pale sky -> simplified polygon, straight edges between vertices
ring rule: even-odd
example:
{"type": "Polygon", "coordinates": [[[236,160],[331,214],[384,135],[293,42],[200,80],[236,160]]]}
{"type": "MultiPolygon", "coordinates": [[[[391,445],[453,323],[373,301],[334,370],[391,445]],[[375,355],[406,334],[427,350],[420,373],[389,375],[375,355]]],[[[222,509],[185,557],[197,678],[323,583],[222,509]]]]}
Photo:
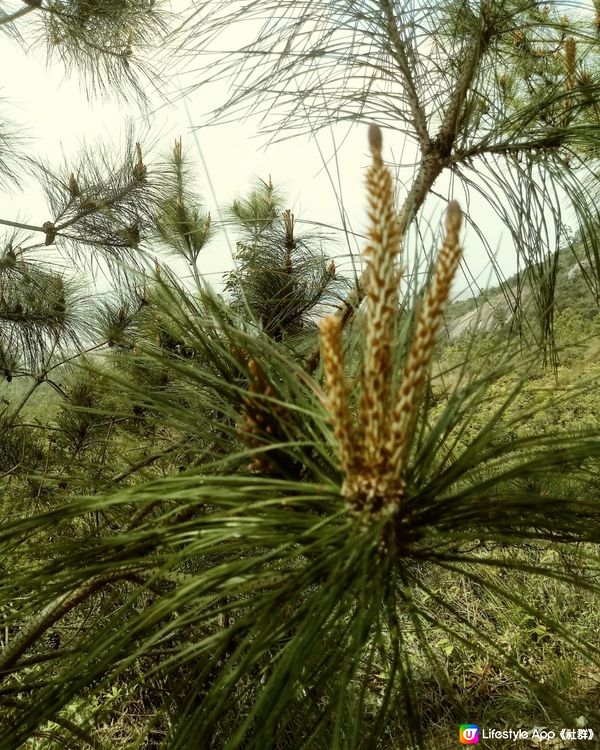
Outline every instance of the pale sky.
{"type": "MultiPolygon", "coordinates": [[[[364,178],[369,161],[365,126],[337,127],[320,133],[317,140],[301,137],[263,149],[264,138],[257,137],[258,123],[250,119],[242,123],[204,127],[192,134],[189,126],[206,122],[208,110],[227,95],[227,87],[218,85],[209,91],[199,90],[190,95],[186,108],[182,100],[151,115],[150,139],[158,152],[170,149],[176,137],[182,136],[184,145],[198,165],[198,186],[205,205],[218,222],[219,209],[247,191],[255,176],[265,179],[271,176],[273,183],[286,193],[300,228],[307,222],[317,222],[341,228],[340,195],[350,229],[358,234],[364,231],[366,222],[364,178]],[[338,145],[337,160],[330,158],[338,145]]],[[[31,151],[44,156],[58,165],[66,159],[75,158],[81,142],[93,144],[96,139],[116,139],[124,132],[128,116],[140,122],[142,136],[145,128],[137,106],[114,102],[88,101],[77,77],[67,81],[58,59],[47,69],[43,50],[25,50],[0,30],[0,59],[5,75],[0,90],[2,115],[22,126],[25,134],[31,138],[31,151]]],[[[29,184],[23,193],[0,194],[0,217],[39,225],[50,218],[39,191],[29,184]]],[[[481,216],[491,246],[498,249],[498,257],[505,274],[510,275],[516,268],[516,259],[507,232],[481,199],[474,197],[471,212],[474,217],[481,216]]],[[[233,267],[230,249],[236,241],[221,234],[205,251],[201,268],[208,278],[218,280],[223,272],[233,267]]],[[[486,287],[491,275],[489,261],[474,233],[466,231],[463,236],[466,264],[481,285],[486,287]]],[[[352,264],[343,234],[339,233],[338,244],[327,249],[340,268],[350,272],[352,264]]],[[[402,136],[383,134],[388,155],[402,153],[403,161],[408,164],[415,159],[408,149],[403,152],[402,136]]],[[[435,186],[437,193],[451,197],[448,180],[442,177],[435,186]]],[[[7,12],[22,5],[14,2],[1,4],[7,12]]],[[[357,254],[364,244],[358,237],[352,251],[357,254]]],[[[19,27],[25,32],[27,21],[24,17],[19,27]]],[[[249,41],[238,28],[241,43],[249,41]]],[[[147,154],[147,161],[151,166],[153,154],[147,154]]]]}

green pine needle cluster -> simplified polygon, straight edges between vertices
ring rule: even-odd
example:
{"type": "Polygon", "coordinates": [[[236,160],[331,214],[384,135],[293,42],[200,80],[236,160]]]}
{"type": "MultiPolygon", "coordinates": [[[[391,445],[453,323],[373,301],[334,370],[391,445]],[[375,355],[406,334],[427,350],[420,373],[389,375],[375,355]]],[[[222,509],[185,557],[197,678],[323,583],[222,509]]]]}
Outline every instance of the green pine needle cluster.
{"type": "MultiPolygon", "coordinates": [[[[427,747],[429,729],[422,711],[434,682],[453,716],[459,717],[470,699],[453,681],[454,653],[480,664],[486,663],[567,723],[578,707],[511,647],[507,634],[493,627],[504,610],[535,626],[538,639],[560,639],[571,660],[584,657],[590,670],[600,668],[600,650],[539,601],[523,597],[517,581],[595,596],[599,526],[596,499],[600,450],[598,427],[520,433],[518,429],[545,408],[544,400],[519,413],[511,407],[525,386],[531,367],[508,349],[490,371],[472,369],[465,359],[443,400],[424,399],[407,459],[405,496],[396,516],[359,525],[342,491],[343,478],[319,373],[308,374],[303,356],[219,298],[205,284],[193,298],[173,277],[161,271],[143,307],[180,346],[137,333],[134,351],[123,347],[68,390],[70,406],[58,422],[54,449],[72,453],[71,465],[33,478],[13,476],[14,491],[35,480],[40,503],[15,513],[4,507],[0,543],[12,574],[1,592],[7,635],[0,658],[3,703],[1,748],[16,747],[55,723],[67,731],[77,704],[86,718],[75,726],[89,737],[102,715],[102,697],[116,691],[115,707],[144,713],[131,732],[131,745],[185,748],[427,747]],[[162,448],[132,464],[133,473],[107,471],[134,436],[162,448]],[[488,620],[464,609],[459,591],[491,608],[488,620]],[[164,372],[162,380],[136,379],[140,369],[164,372]],[[498,394],[494,385],[510,374],[513,386],[498,394]],[[389,524],[394,523],[396,544],[389,545],[389,524]]],[[[359,383],[360,362],[348,356],[349,381],[359,383]]],[[[359,324],[348,332],[350,353],[363,335],[359,324]]],[[[402,368],[408,345],[395,348],[394,369],[402,368]]],[[[441,375],[433,372],[430,387],[434,395],[441,375]]],[[[398,334],[410,340],[410,326],[398,326],[398,334]]]]}
{"type": "MultiPolygon", "coordinates": [[[[559,308],[564,259],[574,257],[596,312],[600,286],[597,173],[599,113],[598,2],[587,15],[553,2],[445,0],[428,6],[395,1],[203,3],[179,23],[158,0],[26,0],[20,9],[0,9],[0,32],[45,46],[48,56],[81,73],[89,92],[146,95],[168,70],[151,48],[201,59],[221,33],[261,18],[255,39],[215,61],[199,82],[238,77],[222,113],[261,112],[278,138],[343,122],[379,121],[415,147],[414,175],[404,185],[393,179],[378,127],[371,125],[368,264],[351,282],[335,267],[330,234],[308,233],[270,179],[256,184],[215,222],[193,185],[197,172],[179,141],[161,163],[130,131],[123,148],[86,147],[79,160],[60,166],[27,158],[28,169],[44,188],[48,214],[33,224],[0,217],[0,494],[0,750],[70,747],[247,750],[375,749],[444,750],[466,718],[504,725],[515,717],[524,723],[597,724],[600,647],[597,636],[600,454],[596,317],[559,308]],[[496,240],[469,207],[470,190],[481,194],[509,229],[521,267],[515,281],[501,285],[510,315],[496,331],[443,341],[443,311],[460,258],[462,211],[451,201],[443,250],[421,286],[408,266],[404,285],[394,261],[422,224],[421,210],[447,173],[493,263],[496,240]],[[235,269],[214,289],[203,274],[203,251],[224,227],[236,241],[235,269]],[[90,296],[77,277],[106,270],[111,287],[99,300],[90,296]],[[70,262],[69,270],[47,260],[53,247],[70,262]],[[564,225],[567,205],[575,222],[574,234],[564,225]],[[578,351],[565,345],[588,335],[578,351]]],[[[13,128],[0,122],[0,180],[14,182],[24,162],[12,159],[13,128]]]]}

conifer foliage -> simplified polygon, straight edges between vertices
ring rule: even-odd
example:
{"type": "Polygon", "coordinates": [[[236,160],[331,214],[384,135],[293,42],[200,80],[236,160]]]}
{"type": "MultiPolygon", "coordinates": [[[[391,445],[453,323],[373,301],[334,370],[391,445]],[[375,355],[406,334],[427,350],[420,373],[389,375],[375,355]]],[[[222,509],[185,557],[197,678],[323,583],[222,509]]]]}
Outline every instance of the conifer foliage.
{"type": "Polygon", "coordinates": [[[301,344],[302,335],[315,328],[314,318],[329,305],[335,304],[343,293],[344,281],[336,272],[334,261],[328,259],[322,248],[328,238],[313,232],[299,232],[291,209],[283,209],[283,200],[270,180],[258,183],[247,198],[235,200],[230,208],[232,223],[240,228],[243,237],[237,242],[236,270],[228,275],[225,287],[230,294],[232,307],[240,313],[250,315],[270,337],[280,340],[286,337],[289,343],[301,344]]]}
{"type": "Polygon", "coordinates": [[[446,225],[446,236],[436,263],[431,283],[419,314],[398,394],[392,392],[392,353],[398,305],[399,274],[395,262],[400,250],[391,173],[382,161],[382,135],[377,125],[371,125],[368,136],[374,161],[367,177],[371,244],[366,249],[370,269],[360,412],[362,424],[358,429],[352,429],[346,387],[340,322],[334,317],[323,318],[321,329],[324,367],[332,397],[329,402],[345,474],[344,492],[358,515],[365,514],[365,523],[378,514],[394,518],[405,495],[405,465],[443,311],[461,256],[459,237],[461,210],[455,200],[449,204],[446,225]]]}
{"type": "MultiPolygon", "coordinates": [[[[230,205],[227,224],[237,241],[236,267],[218,295],[203,275],[203,252],[218,228],[192,186],[194,171],[179,139],[158,167],[132,134],[117,157],[110,149],[86,149],[78,165],[32,164],[46,189],[49,216],[34,225],[0,218],[6,232],[0,253],[0,495],[0,749],[56,747],[283,750],[430,749],[435,714],[459,725],[473,704],[455,656],[495,673],[519,696],[570,725],[580,713],[579,695],[565,695],[500,628],[501,612],[514,612],[515,630],[533,620],[539,642],[553,635],[570,659],[584,659],[593,677],[600,668],[600,645],[548,610],[548,591],[556,589],[594,602],[598,589],[600,428],[591,421],[572,429],[536,429],[545,400],[514,410],[540,352],[497,341],[492,363],[478,366],[472,340],[460,365],[444,373],[437,358],[444,313],[461,260],[466,206],[447,200],[440,244],[420,289],[408,284],[407,232],[445,169],[466,180],[477,159],[494,168],[488,199],[518,216],[524,251],[538,285],[535,301],[545,331],[552,331],[552,274],[535,221],[553,193],[537,174],[572,187],[584,243],[594,258],[594,204],[584,204],[579,168],[596,158],[595,42],[581,24],[520,0],[439,2],[426,12],[421,4],[390,2],[289,4],[284,0],[252,49],[264,60],[239,92],[238,104],[260,91],[298,105],[311,128],[312,72],[328,101],[326,117],[372,118],[405,130],[420,150],[414,181],[401,193],[380,125],[370,124],[364,273],[349,290],[328,254],[327,236],[307,235],[269,178],[230,205]],[[91,302],[67,274],[40,262],[39,251],[53,246],[82,270],[106,264],[114,285],[100,303],[91,302]],[[170,267],[165,250],[191,272],[191,282],[170,267]],[[530,203],[509,183],[525,174],[530,203]],[[39,413],[31,405],[38,393],[55,396],[39,413]],[[524,581],[538,598],[522,596],[524,581]]],[[[93,90],[109,83],[140,90],[137,53],[164,29],[160,2],[39,1],[0,15],[0,28],[15,33],[29,21],[65,63],[81,68],[93,90]]],[[[168,41],[195,38],[193,49],[236,14],[225,5],[198,34],[204,3],[168,41]]],[[[594,393],[594,383],[566,394],[564,402],[594,393]]],[[[249,10],[274,7],[258,0],[249,10]]],[[[1,146],[11,129],[0,129],[1,146]]]]}
{"type": "Polygon", "coordinates": [[[472,434],[464,430],[485,401],[498,372],[459,383],[435,417],[420,402],[443,307],[459,260],[460,209],[454,202],[448,206],[445,236],[426,291],[407,326],[397,303],[399,245],[389,173],[384,165],[380,130],[371,125],[372,166],[368,182],[371,227],[366,251],[372,278],[364,326],[348,332],[349,351],[363,351],[361,366],[347,354],[338,316],[324,317],[320,331],[326,384],[305,371],[304,360],[265,330],[253,328],[204,285],[195,300],[171,278],[159,278],[153,304],[194,353],[167,351],[138,339],[135,361],[168,371],[171,385],[140,383],[116,373],[103,374],[181,443],[193,444],[200,459],[174,472],[106,492],[70,494],[66,503],[57,497],[51,510],[6,518],[0,533],[3,550],[21,555],[1,593],[10,633],[0,658],[4,686],[1,747],[17,747],[52,721],[92,743],[90,731],[97,718],[91,706],[83,723],[71,728],[70,707],[115,688],[126,711],[142,705],[147,719],[137,723],[135,741],[172,748],[381,747],[390,729],[409,747],[424,747],[424,725],[419,711],[424,675],[436,674],[459,710],[460,702],[430,637],[438,631],[473,654],[485,652],[559,715],[569,716],[569,702],[536,679],[507,646],[464,616],[449,592],[435,587],[440,574],[479,586],[502,602],[537,617],[596,665],[600,652],[496,581],[495,570],[520,571],[596,591],[596,583],[584,574],[596,564],[593,550],[600,538],[595,502],[581,467],[600,458],[598,429],[514,439],[503,415],[514,394],[496,409],[491,421],[472,434]],[[558,559],[531,563],[518,556],[521,546],[535,541],[579,548],[580,576],[569,573],[558,559]],[[553,495],[531,486],[532,477],[544,482],[569,475],[553,495]],[[397,392],[378,373],[401,373],[397,392]]]}
{"type": "MultiPolygon", "coordinates": [[[[227,75],[235,81],[232,95],[213,110],[210,120],[261,111],[263,132],[275,141],[299,133],[315,133],[335,123],[376,121],[404,137],[403,154],[408,146],[417,154],[399,209],[399,233],[404,239],[446,174],[457,181],[466,197],[463,208],[469,222],[480,228],[479,216],[470,216],[469,195],[477,193],[510,231],[524,279],[531,281],[540,325],[532,334],[550,361],[554,355],[552,333],[555,270],[548,256],[563,240],[566,222],[572,222],[583,243],[577,253],[589,263],[587,281],[598,298],[600,270],[597,226],[598,196],[594,174],[598,152],[598,97],[600,88],[597,19],[588,4],[515,0],[452,0],[428,3],[403,0],[296,2],[292,0],[264,0],[227,6],[210,0],[202,4],[180,47],[187,54],[212,54],[217,60],[203,78],[190,81],[190,88],[227,75]],[[230,33],[235,26],[245,41],[238,54],[223,54],[217,39],[230,33]],[[525,209],[530,221],[521,220],[525,209]]],[[[368,287],[368,267],[339,313],[345,323],[354,314],[368,287]]],[[[518,316],[522,308],[525,285],[518,285],[515,294],[507,293],[507,305],[518,316]]],[[[497,250],[492,239],[479,232],[492,265],[497,250]]]]}

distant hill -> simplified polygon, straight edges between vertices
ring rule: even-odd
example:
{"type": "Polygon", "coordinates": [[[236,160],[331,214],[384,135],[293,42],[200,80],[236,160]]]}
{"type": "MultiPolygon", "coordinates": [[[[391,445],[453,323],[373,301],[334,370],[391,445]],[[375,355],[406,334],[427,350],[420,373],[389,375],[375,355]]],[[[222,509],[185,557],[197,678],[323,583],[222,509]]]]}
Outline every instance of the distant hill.
{"type": "MultiPolygon", "coordinates": [[[[473,297],[449,304],[445,315],[446,333],[452,341],[468,331],[491,331],[498,330],[511,323],[519,281],[516,274],[500,285],[488,289],[473,297]]],[[[559,313],[574,306],[584,318],[592,318],[600,313],[600,307],[586,282],[584,272],[589,266],[582,249],[577,251],[577,258],[573,251],[569,249],[560,251],[555,291],[555,311],[559,313]]],[[[521,278],[521,297],[526,312],[531,311],[533,304],[531,289],[527,279],[521,278]]]]}

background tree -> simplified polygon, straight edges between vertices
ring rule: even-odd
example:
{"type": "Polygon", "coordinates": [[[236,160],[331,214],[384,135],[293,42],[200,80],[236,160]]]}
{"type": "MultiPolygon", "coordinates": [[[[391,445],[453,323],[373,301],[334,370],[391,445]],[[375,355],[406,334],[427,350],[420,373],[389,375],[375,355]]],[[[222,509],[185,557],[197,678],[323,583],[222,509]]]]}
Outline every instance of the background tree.
{"type": "Polygon", "coordinates": [[[294,215],[290,209],[283,210],[283,201],[270,181],[258,183],[246,199],[235,200],[230,209],[232,223],[243,231],[243,239],[237,241],[236,270],[228,275],[224,290],[229,293],[233,309],[238,313],[250,312],[267,335],[276,339],[295,337],[312,329],[314,334],[316,330],[314,318],[325,305],[334,303],[341,290],[342,282],[336,272],[334,261],[327,258],[321,246],[327,238],[314,233],[298,233],[294,215]]]}
{"type": "MultiPolygon", "coordinates": [[[[113,144],[86,146],[77,163],[60,167],[26,155],[14,127],[4,122],[1,129],[2,154],[0,163],[1,179],[14,187],[28,176],[36,180],[44,190],[49,213],[35,225],[0,216],[0,225],[5,228],[0,276],[0,302],[2,374],[8,383],[16,376],[35,379],[26,399],[9,405],[4,415],[10,430],[29,397],[43,382],[58,387],[48,375],[63,360],[71,361],[74,350],[102,345],[89,337],[93,307],[84,296],[84,284],[76,277],[98,269],[102,263],[112,276],[112,285],[125,283],[124,265],[140,265],[159,200],[159,172],[148,175],[140,144],[130,130],[121,153],[115,156],[113,144]],[[74,273],[67,274],[58,262],[50,262],[40,254],[48,248],[56,249],[74,265],[74,273]]],[[[0,8],[0,30],[10,34],[23,44],[44,44],[50,56],[57,51],[68,73],[75,68],[88,85],[88,94],[111,90],[126,95],[133,90],[142,95],[141,78],[150,72],[138,52],[166,31],[166,15],[152,3],[33,3],[20,3],[16,10],[0,8]]]]}

